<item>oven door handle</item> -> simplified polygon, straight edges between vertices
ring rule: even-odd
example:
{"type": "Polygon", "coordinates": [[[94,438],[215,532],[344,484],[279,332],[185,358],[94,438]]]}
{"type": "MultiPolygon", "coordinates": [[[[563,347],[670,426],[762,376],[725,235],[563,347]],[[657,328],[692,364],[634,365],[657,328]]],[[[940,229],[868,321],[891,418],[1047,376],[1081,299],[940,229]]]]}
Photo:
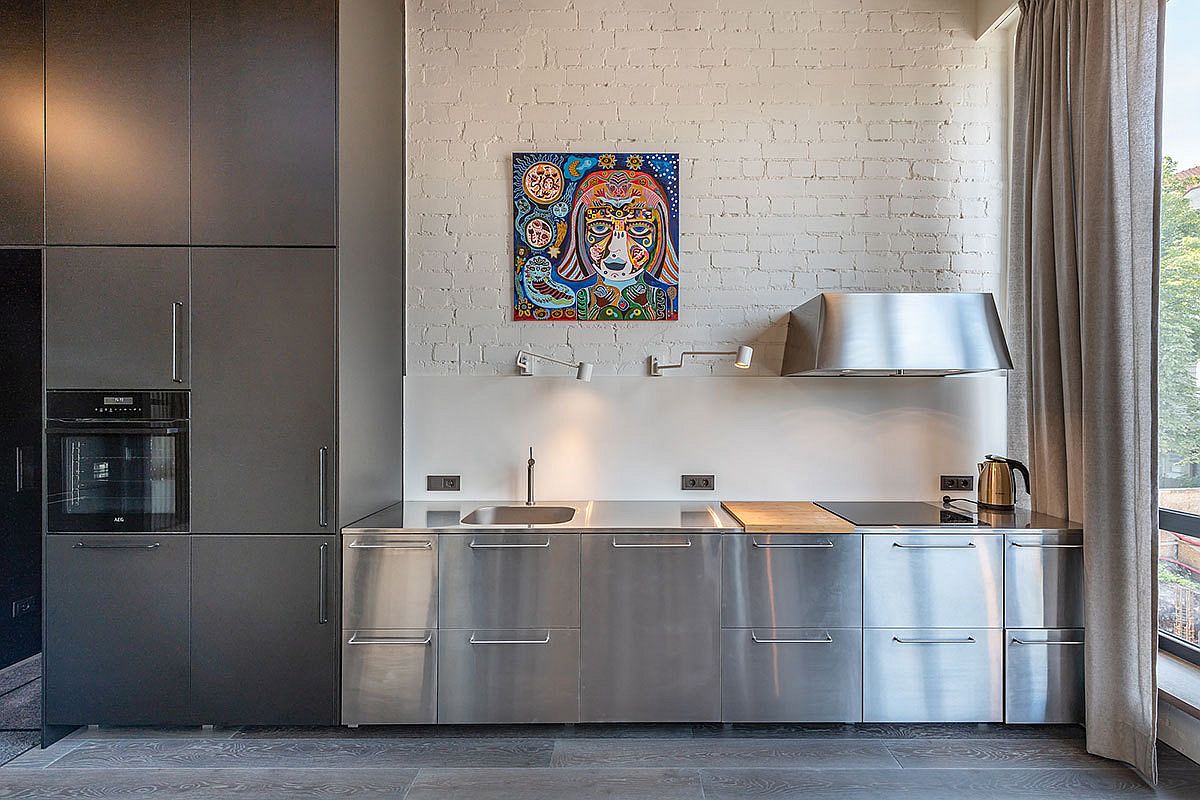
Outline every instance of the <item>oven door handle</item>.
{"type": "Polygon", "coordinates": [[[109,426],[100,426],[93,423],[85,425],[47,425],[47,434],[67,435],[72,434],[125,435],[173,435],[187,432],[187,425],[174,422],[162,426],[143,424],[132,426],[113,425],[109,426]]]}

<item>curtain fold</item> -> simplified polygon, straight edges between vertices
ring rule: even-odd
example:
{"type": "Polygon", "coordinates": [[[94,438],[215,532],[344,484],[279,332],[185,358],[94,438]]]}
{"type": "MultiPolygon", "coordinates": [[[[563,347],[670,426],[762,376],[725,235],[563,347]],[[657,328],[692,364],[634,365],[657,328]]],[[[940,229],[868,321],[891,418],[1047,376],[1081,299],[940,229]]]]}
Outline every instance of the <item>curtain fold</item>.
{"type": "Polygon", "coordinates": [[[1083,522],[1085,531],[1086,679],[1087,742],[1090,753],[1131,763],[1148,781],[1156,781],[1157,521],[1157,329],[1162,33],[1165,0],[1022,0],[1014,63],[1014,115],[1009,244],[1009,330],[1016,368],[1010,375],[1010,451],[1027,457],[1032,477],[1032,504],[1036,510],[1083,522]]]}

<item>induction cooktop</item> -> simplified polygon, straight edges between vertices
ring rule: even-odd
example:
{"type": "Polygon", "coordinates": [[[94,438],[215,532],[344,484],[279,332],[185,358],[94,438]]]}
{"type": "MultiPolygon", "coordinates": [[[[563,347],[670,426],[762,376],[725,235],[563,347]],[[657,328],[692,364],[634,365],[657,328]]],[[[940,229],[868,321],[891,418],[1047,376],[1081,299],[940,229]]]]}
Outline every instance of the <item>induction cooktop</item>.
{"type": "Polygon", "coordinates": [[[975,515],[969,511],[949,508],[935,503],[899,501],[822,501],[815,504],[859,527],[989,527],[987,523],[979,521],[975,515]]]}

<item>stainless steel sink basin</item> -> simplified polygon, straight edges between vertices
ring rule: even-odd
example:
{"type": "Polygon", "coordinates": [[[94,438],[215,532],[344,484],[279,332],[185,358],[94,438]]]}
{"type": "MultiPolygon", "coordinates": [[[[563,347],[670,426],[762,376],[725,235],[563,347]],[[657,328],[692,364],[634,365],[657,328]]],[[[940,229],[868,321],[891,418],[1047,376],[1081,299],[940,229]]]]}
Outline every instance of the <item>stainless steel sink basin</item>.
{"type": "Polygon", "coordinates": [[[572,507],[552,506],[489,506],[478,508],[462,519],[462,523],[472,525],[548,525],[565,523],[573,519],[576,510],[572,507]]]}

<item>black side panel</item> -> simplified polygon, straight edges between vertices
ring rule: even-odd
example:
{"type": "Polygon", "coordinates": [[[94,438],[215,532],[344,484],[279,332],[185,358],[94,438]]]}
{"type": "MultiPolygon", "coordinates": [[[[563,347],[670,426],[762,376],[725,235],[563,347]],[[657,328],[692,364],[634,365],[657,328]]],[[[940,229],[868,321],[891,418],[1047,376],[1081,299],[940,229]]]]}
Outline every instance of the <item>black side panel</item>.
{"type": "Polygon", "coordinates": [[[0,127],[0,217],[0,244],[41,244],[43,240],[44,131],[43,78],[43,5],[41,0],[5,0],[0,5],[0,96],[3,100],[2,123],[0,127]]]}
{"type": "Polygon", "coordinates": [[[205,724],[328,725],[337,723],[338,603],[339,548],[337,536],[192,536],[192,655],[196,718],[205,724]]]}

